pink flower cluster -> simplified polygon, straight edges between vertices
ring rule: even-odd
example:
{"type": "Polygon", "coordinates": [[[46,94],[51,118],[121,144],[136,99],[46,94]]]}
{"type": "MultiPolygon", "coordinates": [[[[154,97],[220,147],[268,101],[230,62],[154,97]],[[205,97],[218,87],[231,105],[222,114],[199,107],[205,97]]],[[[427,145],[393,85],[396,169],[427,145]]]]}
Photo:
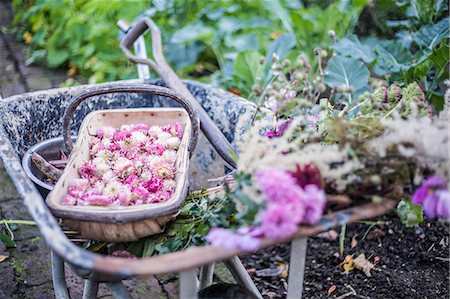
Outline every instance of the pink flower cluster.
{"type": "Polygon", "coordinates": [[[266,207],[259,213],[260,227],[263,233],[267,238],[278,239],[289,237],[296,231],[299,223],[313,224],[321,219],[326,203],[326,196],[324,191],[314,184],[310,184],[303,187],[299,185],[296,179],[287,171],[275,168],[265,168],[260,170],[256,174],[256,180],[263,194],[267,200],[266,207]]]}
{"type": "Polygon", "coordinates": [[[184,127],[178,123],[162,126],[149,126],[145,124],[124,125],[118,130],[111,127],[104,127],[98,130],[96,135],[90,141],[89,147],[91,159],[83,163],[79,169],[80,179],[75,180],[68,186],[68,193],[62,203],[68,205],[113,206],[125,206],[158,203],[170,199],[176,187],[175,180],[177,153],[183,135],[184,127]]]}
{"type": "Polygon", "coordinates": [[[323,214],[326,203],[326,196],[324,191],[320,187],[321,179],[317,168],[313,165],[308,164],[301,167],[298,166],[296,172],[291,172],[275,168],[264,168],[258,171],[255,176],[257,184],[265,200],[265,206],[259,211],[257,221],[259,225],[247,228],[242,228],[234,232],[218,228],[212,229],[208,234],[206,238],[212,245],[245,250],[250,251],[257,249],[261,243],[259,238],[264,237],[275,239],[281,239],[290,237],[294,234],[301,223],[314,224],[320,220],[323,214]]]}

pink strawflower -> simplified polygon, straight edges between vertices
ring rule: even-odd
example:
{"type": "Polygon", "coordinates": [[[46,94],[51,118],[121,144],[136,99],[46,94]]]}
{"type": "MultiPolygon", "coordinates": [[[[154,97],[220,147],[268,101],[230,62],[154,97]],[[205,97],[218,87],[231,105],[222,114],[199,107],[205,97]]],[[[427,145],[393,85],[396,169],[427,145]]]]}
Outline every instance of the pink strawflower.
{"type": "Polygon", "coordinates": [[[140,123],[141,124],[137,124],[133,126],[132,127],[131,131],[141,131],[147,134],[149,129],[151,128],[146,124],[140,123]]]}
{"type": "Polygon", "coordinates": [[[154,193],[161,189],[162,185],[162,178],[158,176],[154,175],[151,179],[143,184],[143,187],[149,191],[150,192],[154,193]]]}
{"type": "Polygon", "coordinates": [[[212,228],[209,232],[207,236],[205,237],[207,241],[213,245],[213,246],[222,247],[233,249],[241,249],[247,251],[253,251],[259,248],[261,244],[260,239],[249,236],[231,232],[231,231],[221,228],[212,228]]]}
{"type": "Polygon", "coordinates": [[[161,191],[156,192],[153,197],[152,201],[153,203],[157,203],[166,201],[171,198],[172,194],[172,192],[170,191],[161,190],[161,191]]]}
{"type": "Polygon", "coordinates": [[[143,185],[144,184],[141,184],[137,186],[133,186],[131,192],[136,196],[141,199],[147,199],[145,198],[149,197],[150,193],[143,185]]]}
{"type": "Polygon", "coordinates": [[[97,135],[98,137],[104,139],[102,138],[106,138],[110,139],[113,138],[114,135],[116,131],[114,128],[110,127],[104,127],[97,130],[97,135]]]}
{"type": "Polygon", "coordinates": [[[325,208],[326,202],[326,196],[324,190],[320,189],[315,185],[307,185],[304,189],[304,194],[303,205],[305,210],[305,214],[303,220],[304,223],[310,224],[314,224],[320,220],[323,214],[325,208]]]}
{"type": "Polygon", "coordinates": [[[115,132],[113,139],[115,141],[122,141],[131,136],[131,132],[130,131],[122,130],[123,131],[119,131],[115,132]]]}
{"type": "Polygon", "coordinates": [[[68,195],[72,196],[76,198],[79,198],[88,190],[89,186],[89,181],[86,179],[76,179],[70,183],[68,187],[68,195]]]}
{"type": "Polygon", "coordinates": [[[86,203],[93,206],[108,206],[112,204],[113,203],[113,199],[105,195],[88,195],[85,199],[86,203]]]}
{"type": "Polygon", "coordinates": [[[76,205],[76,204],[78,200],[78,198],[73,196],[69,194],[65,196],[62,202],[63,205],[67,205],[72,206],[76,205]]]}
{"type": "Polygon", "coordinates": [[[173,126],[172,132],[173,134],[173,128],[175,132],[176,133],[172,135],[174,135],[180,139],[182,139],[184,132],[184,128],[180,123],[176,122],[173,126]]]}
{"type": "Polygon", "coordinates": [[[292,207],[288,205],[283,204],[269,203],[267,207],[260,214],[259,218],[261,222],[261,228],[267,238],[274,239],[280,239],[287,238],[294,234],[297,230],[299,221],[293,211],[292,207]]]}
{"type": "Polygon", "coordinates": [[[79,173],[82,178],[88,179],[94,176],[95,174],[95,166],[92,160],[84,162],[83,162],[79,170],[79,173]]]}
{"type": "Polygon", "coordinates": [[[161,156],[165,151],[166,149],[163,145],[159,144],[151,143],[153,144],[147,144],[146,149],[148,154],[161,156]]]}

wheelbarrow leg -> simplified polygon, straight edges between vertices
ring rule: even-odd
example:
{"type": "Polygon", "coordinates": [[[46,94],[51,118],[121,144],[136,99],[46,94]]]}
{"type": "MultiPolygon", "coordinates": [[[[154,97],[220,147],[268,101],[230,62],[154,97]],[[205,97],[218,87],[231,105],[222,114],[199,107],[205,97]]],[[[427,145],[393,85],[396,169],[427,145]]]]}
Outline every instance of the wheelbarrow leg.
{"type": "Polygon", "coordinates": [[[132,297],[125,286],[122,281],[118,281],[114,282],[109,282],[105,283],[108,289],[111,293],[114,299],[132,299],[132,297]]]}
{"type": "Polygon", "coordinates": [[[197,276],[197,268],[193,268],[182,272],[180,272],[179,279],[179,285],[180,299],[197,299],[198,297],[197,295],[199,283],[197,276]]]}
{"type": "Polygon", "coordinates": [[[85,280],[83,295],[82,299],[96,299],[97,297],[99,283],[95,281],[88,279],[89,280],[85,280]]]}
{"type": "Polygon", "coordinates": [[[302,297],[303,284],[304,280],[304,275],[306,256],[307,242],[307,238],[302,238],[292,241],[291,244],[290,263],[289,267],[288,288],[288,292],[287,299],[301,299],[302,297]]]}
{"type": "Polygon", "coordinates": [[[235,256],[230,259],[225,261],[224,262],[225,266],[227,267],[238,284],[244,287],[258,298],[262,299],[262,296],[254,283],[243,265],[239,258],[240,257],[235,256]]]}
{"type": "Polygon", "coordinates": [[[215,263],[210,263],[212,264],[208,264],[201,267],[200,272],[200,285],[199,289],[201,290],[211,285],[213,281],[213,278],[215,263]]]}
{"type": "Polygon", "coordinates": [[[56,299],[70,299],[66,282],[65,277],[64,260],[57,255],[57,254],[52,251],[51,253],[52,275],[53,285],[56,299]]]}

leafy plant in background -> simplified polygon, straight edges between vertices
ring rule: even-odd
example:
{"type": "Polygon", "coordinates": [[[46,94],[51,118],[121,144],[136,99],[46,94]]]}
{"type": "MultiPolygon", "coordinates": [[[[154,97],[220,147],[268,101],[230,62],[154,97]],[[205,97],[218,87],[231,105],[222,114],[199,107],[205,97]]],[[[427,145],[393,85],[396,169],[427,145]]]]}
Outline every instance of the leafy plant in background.
{"type": "Polygon", "coordinates": [[[433,103],[438,110],[442,110],[443,100],[443,95],[440,86],[449,74],[447,68],[449,51],[448,40],[450,32],[449,29],[449,18],[445,18],[434,24],[428,24],[415,31],[410,34],[411,40],[408,44],[398,39],[392,40],[384,40],[373,38],[366,38],[360,39],[354,35],[349,35],[337,42],[334,47],[339,57],[349,57],[347,60],[347,65],[359,61],[363,62],[372,72],[376,76],[387,79],[392,82],[401,82],[405,84],[417,81],[423,86],[426,94],[427,100],[433,103]]]}
{"type": "Polygon", "coordinates": [[[115,22],[121,18],[131,21],[150,5],[150,1],[138,1],[131,5],[126,1],[98,1],[77,0],[73,1],[67,0],[59,1],[45,0],[35,1],[31,3],[15,0],[13,4],[16,14],[14,24],[22,23],[24,27],[20,32],[26,42],[29,46],[27,63],[44,62],[50,67],[67,67],[69,75],[81,74],[88,77],[91,82],[111,81],[120,78],[126,78],[135,77],[134,70],[120,51],[115,22]]]}
{"type": "Polygon", "coordinates": [[[125,59],[118,47],[116,21],[121,18],[131,21],[140,14],[151,16],[162,29],[167,59],[180,75],[193,77],[220,85],[246,97],[250,94],[254,80],[248,72],[254,65],[254,59],[245,66],[241,66],[242,61],[257,54],[266,53],[267,63],[264,70],[268,71],[272,53],[276,53],[282,58],[289,55],[295,59],[298,54],[289,54],[289,50],[303,51],[309,58],[313,55],[312,50],[326,40],[328,29],[334,29],[338,37],[342,37],[355,26],[359,14],[365,5],[366,0],[342,1],[323,7],[316,4],[304,5],[302,1],[297,2],[276,0],[258,1],[249,0],[232,2],[227,0],[213,1],[189,1],[189,5],[183,0],[154,1],[152,3],[141,1],[129,6],[125,0],[109,3],[104,1],[68,0],[61,1],[41,0],[29,4],[19,0],[14,0],[16,15],[15,23],[24,25],[19,33],[29,45],[29,63],[44,61],[51,67],[67,67],[69,75],[79,74],[89,77],[91,82],[97,82],[128,78],[136,76],[134,69],[125,59]]]}

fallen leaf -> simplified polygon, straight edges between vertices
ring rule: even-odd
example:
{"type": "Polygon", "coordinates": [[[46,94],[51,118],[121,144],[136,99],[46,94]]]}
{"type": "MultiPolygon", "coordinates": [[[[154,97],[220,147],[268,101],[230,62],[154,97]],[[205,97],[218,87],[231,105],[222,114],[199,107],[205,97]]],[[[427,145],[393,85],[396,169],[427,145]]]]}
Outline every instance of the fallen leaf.
{"type": "Polygon", "coordinates": [[[278,268],[265,268],[267,269],[256,270],[255,273],[257,276],[264,277],[270,277],[277,276],[281,274],[283,270],[282,270],[278,268]]]}
{"type": "Polygon", "coordinates": [[[0,255],[0,263],[7,259],[8,257],[9,256],[0,255]]]}
{"type": "Polygon", "coordinates": [[[287,278],[288,276],[288,267],[289,269],[288,265],[284,264],[285,263],[281,263],[277,265],[277,268],[282,271],[281,272],[279,275],[280,276],[283,278],[287,278]]]}
{"type": "Polygon", "coordinates": [[[372,276],[370,270],[374,268],[374,264],[367,260],[364,253],[361,254],[353,260],[354,267],[363,272],[367,277],[371,277],[372,276]]]}
{"type": "Polygon", "coordinates": [[[349,272],[353,270],[354,268],[354,266],[353,255],[347,255],[344,260],[341,264],[345,272],[349,272]]]}
{"type": "Polygon", "coordinates": [[[317,235],[318,237],[327,239],[332,240],[336,240],[338,236],[338,233],[334,230],[329,230],[329,231],[321,233],[317,235]]]}
{"type": "Polygon", "coordinates": [[[380,261],[381,258],[379,256],[375,256],[374,261],[376,262],[380,261]]]}
{"type": "Polygon", "coordinates": [[[328,288],[328,296],[332,294],[336,289],[336,285],[333,284],[333,285],[328,288]]]}
{"type": "Polygon", "coordinates": [[[378,229],[375,229],[367,235],[367,240],[371,240],[381,238],[385,236],[385,232],[383,230],[376,228],[378,229]]]}
{"type": "Polygon", "coordinates": [[[356,235],[352,237],[351,246],[352,249],[357,246],[358,242],[356,239],[356,235]]]}

